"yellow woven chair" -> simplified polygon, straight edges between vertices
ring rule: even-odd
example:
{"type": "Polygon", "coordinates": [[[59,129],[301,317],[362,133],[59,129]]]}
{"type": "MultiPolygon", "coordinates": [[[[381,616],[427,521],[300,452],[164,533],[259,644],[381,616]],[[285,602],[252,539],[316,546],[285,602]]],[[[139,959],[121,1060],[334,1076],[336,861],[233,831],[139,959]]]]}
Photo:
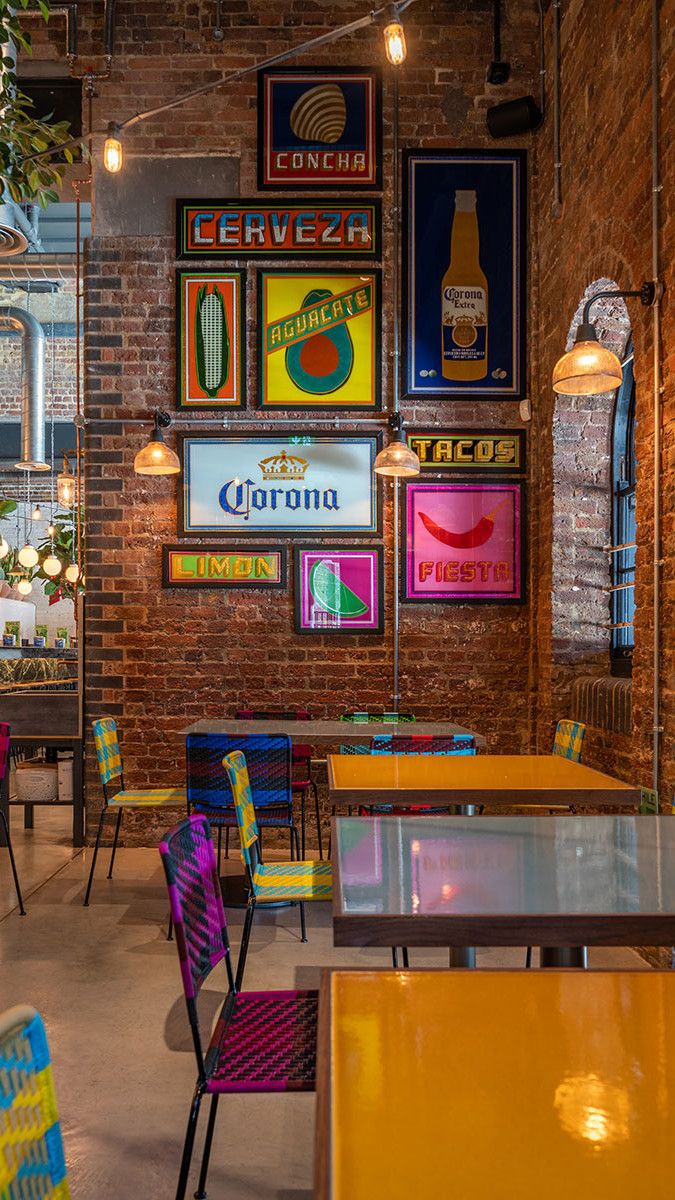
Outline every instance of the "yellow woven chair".
{"type": "Polygon", "coordinates": [[[259,834],[244,753],[236,750],[223,758],[223,765],[226,769],[232,790],[243,857],[249,883],[249,897],[241,944],[235,986],[238,991],[241,987],[251,930],[257,904],[299,903],[302,942],[307,942],[304,903],[308,901],[328,901],[332,899],[332,867],[330,861],[299,860],[299,844],[297,830],[295,831],[296,859],[289,862],[275,863],[263,863],[260,851],[259,834]]]}
{"type": "Polygon", "coordinates": [[[0,1016],[0,1197],[4,1200],[38,1197],[42,1200],[71,1200],[50,1062],[49,1048],[43,1023],[38,1013],[28,1005],[10,1009],[0,1016]]]}
{"type": "Polygon", "coordinates": [[[103,788],[104,802],[100,817],[90,872],[83,905],[88,907],[102,831],[105,819],[109,812],[117,812],[117,817],[109,869],[107,878],[111,879],[124,809],[176,807],[181,804],[187,806],[186,788],[169,787],[148,789],[127,789],[124,785],[122,760],[115,721],[110,716],[92,722],[99,772],[103,788]],[[110,790],[117,786],[117,791],[110,790]]]}
{"type": "Polygon", "coordinates": [[[585,724],[565,719],[557,723],[552,751],[554,755],[561,756],[573,761],[581,762],[582,747],[586,730],[585,724]]]}

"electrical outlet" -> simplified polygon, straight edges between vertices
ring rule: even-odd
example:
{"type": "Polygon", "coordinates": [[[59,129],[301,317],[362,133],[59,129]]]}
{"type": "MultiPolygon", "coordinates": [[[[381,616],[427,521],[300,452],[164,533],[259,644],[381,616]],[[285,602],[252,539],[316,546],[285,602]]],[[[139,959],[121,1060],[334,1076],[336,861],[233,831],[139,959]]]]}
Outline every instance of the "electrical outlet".
{"type": "Polygon", "coordinates": [[[641,793],[640,814],[645,815],[656,814],[658,811],[658,793],[652,789],[641,787],[641,793]]]}

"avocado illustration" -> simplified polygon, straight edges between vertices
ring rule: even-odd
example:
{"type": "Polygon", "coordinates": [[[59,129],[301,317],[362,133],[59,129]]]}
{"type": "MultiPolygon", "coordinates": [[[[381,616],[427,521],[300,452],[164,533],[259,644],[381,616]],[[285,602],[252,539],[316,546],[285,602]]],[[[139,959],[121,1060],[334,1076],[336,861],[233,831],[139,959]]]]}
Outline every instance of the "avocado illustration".
{"type": "MultiPolygon", "coordinates": [[[[324,331],[313,334],[288,347],[285,353],[285,363],[288,374],[295,385],[302,391],[317,395],[325,395],[335,391],[344,385],[351,373],[354,361],[354,348],[346,323],[342,323],[324,331]]],[[[304,309],[331,299],[333,293],[326,289],[313,289],[304,298],[300,308],[304,309]]]]}

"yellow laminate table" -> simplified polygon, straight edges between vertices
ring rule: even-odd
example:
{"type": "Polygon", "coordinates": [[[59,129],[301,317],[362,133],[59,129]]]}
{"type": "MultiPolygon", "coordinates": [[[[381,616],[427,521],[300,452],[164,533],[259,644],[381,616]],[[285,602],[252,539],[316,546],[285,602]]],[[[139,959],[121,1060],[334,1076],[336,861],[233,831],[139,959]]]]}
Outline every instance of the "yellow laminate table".
{"type": "Polygon", "coordinates": [[[640,802],[640,789],[577,762],[554,755],[485,755],[473,756],[395,755],[328,755],[328,773],[331,802],[337,806],[364,804],[466,805],[479,804],[515,806],[519,805],[572,806],[579,809],[604,807],[637,808],[640,802]]]}
{"type": "Polygon", "coordinates": [[[490,1200],[613,1200],[630,1197],[670,1200],[673,1193],[675,1105],[675,973],[656,971],[616,972],[356,972],[324,972],[320,1006],[315,1181],[315,1200],[490,1200]]]}

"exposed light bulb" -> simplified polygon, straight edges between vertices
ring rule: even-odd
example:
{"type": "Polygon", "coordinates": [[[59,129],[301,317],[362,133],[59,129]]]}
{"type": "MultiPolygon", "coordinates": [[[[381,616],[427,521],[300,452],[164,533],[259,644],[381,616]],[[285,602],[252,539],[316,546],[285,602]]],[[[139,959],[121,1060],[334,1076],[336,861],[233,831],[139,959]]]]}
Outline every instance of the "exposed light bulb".
{"type": "Polygon", "coordinates": [[[383,32],[384,34],[385,52],[388,62],[393,66],[399,66],[405,61],[407,54],[407,50],[405,34],[403,27],[397,16],[386,25],[383,32]]]}
{"type": "Polygon", "coordinates": [[[36,504],[32,511],[31,518],[33,520],[38,521],[42,519],[42,511],[40,505],[36,504]]]}
{"type": "Polygon", "coordinates": [[[56,534],[56,529],[55,524],[51,523],[47,527],[47,536],[52,537],[56,534]]]}
{"type": "Polygon", "coordinates": [[[74,583],[78,580],[80,573],[79,567],[77,563],[70,563],[65,570],[65,577],[69,582],[74,583]]]}
{"type": "Polygon", "coordinates": [[[32,589],[32,582],[29,580],[24,578],[19,581],[17,585],[17,591],[23,595],[27,595],[31,593],[32,589]]]}
{"type": "Polygon", "coordinates": [[[8,543],[3,536],[0,539],[0,560],[5,558],[9,552],[10,547],[8,543]]]}
{"type": "Polygon", "coordinates": [[[52,552],[43,560],[42,567],[45,573],[52,578],[57,576],[62,570],[62,563],[52,552]]]}
{"type": "Polygon", "coordinates": [[[120,131],[120,127],[112,121],[108,127],[108,135],[104,144],[103,159],[104,166],[107,171],[111,173],[117,173],[122,169],[123,163],[123,147],[118,135],[120,131]]]}
{"type": "Polygon", "coordinates": [[[18,554],[18,560],[21,565],[27,568],[31,568],[38,564],[39,558],[38,551],[30,544],[28,543],[22,547],[18,554]]]}
{"type": "Polygon", "coordinates": [[[63,470],[57,476],[57,496],[58,502],[61,507],[72,507],[75,501],[76,489],[76,480],[71,470],[69,460],[65,454],[63,470]]]}

